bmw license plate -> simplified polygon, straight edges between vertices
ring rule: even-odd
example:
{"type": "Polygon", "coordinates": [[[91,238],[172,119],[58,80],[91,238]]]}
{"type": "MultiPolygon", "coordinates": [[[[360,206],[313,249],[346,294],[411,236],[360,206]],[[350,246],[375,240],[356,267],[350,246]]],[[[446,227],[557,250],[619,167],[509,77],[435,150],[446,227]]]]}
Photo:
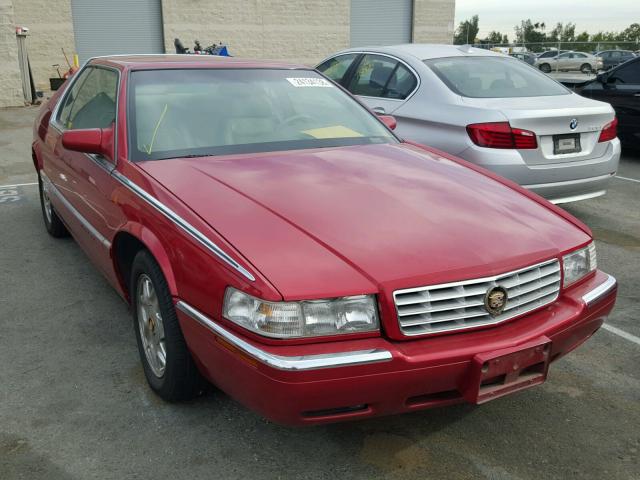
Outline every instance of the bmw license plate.
{"type": "Polygon", "coordinates": [[[565,134],[561,135],[553,135],[554,155],[581,152],[580,138],[580,134],[565,134]]]}

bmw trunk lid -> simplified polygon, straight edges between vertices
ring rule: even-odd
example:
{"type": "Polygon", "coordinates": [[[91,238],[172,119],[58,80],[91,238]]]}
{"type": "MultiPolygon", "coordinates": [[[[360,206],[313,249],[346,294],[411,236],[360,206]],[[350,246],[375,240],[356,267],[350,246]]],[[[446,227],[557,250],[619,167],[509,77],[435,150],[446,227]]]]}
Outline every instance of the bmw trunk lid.
{"type": "Polygon", "coordinates": [[[500,98],[476,98],[462,97],[462,102],[467,105],[479,108],[500,111],[506,118],[512,127],[532,131],[537,135],[538,149],[520,150],[523,160],[530,165],[537,165],[587,160],[601,157],[606,151],[607,143],[597,143],[600,133],[604,126],[614,119],[614,111],[609,104],[588,99],[574,93],[570,94],[538,97],[500,98]],[[557,142],[554,149],[554,136],[557,141],[559,135],[569,138],[576,135],[576,151],[564,152],[557,151],[557,142]]]}

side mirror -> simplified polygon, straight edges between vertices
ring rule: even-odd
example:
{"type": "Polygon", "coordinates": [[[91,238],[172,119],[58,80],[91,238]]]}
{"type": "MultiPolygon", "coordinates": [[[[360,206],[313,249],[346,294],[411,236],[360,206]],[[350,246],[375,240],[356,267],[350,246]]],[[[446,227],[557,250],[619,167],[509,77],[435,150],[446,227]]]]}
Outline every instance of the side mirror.
{"type": "Polygon", "coordinates": [[[68,130],[63,133],[62,138],[62,145],[68,150],[101,155],[106,157],[111,160],[113,159],[113,126],[103,129],[86,129],[68,130]]]}
{"type": "Polygon", "coordinates": [[[379,115],[380,120],[390,129],[393,130],[395,129],[397,125],[397,121],[394,116],[390,115],[379,115]]]}

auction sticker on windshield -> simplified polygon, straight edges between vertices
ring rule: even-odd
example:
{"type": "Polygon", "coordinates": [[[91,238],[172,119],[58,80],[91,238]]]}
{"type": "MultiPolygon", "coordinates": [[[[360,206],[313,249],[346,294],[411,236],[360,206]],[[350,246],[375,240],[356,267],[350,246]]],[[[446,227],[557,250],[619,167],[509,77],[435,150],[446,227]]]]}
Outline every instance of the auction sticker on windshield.
{"type": "Polygon", "coordinates": [[[333,85],[328,81],[322,78],[312,78],[307,77],[303,78],[286,78],[293,86],[298,87],[332,87],[333,85]]]}

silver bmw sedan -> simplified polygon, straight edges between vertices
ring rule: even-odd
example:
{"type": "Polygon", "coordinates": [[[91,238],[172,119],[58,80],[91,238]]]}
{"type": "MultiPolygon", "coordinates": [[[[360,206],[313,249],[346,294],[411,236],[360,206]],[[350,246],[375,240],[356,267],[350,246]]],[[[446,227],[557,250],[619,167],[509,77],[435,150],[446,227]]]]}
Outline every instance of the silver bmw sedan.
{"type": "Polygon", "coordinates": [[[620,147],[616,129],[617,121],[611,105],[579,96],[531,66],[502,54],[466,46],[413,44],[394,46],[350,49],[334,54],[315,68],[357,96],[376,113],[394,115],[397,120],[397,133],[402,137],[437,148],[489,169],[516,182],[556,203],[570,202],[599,196],[606,193],[607,184],[618,168],[620,147]]]}

